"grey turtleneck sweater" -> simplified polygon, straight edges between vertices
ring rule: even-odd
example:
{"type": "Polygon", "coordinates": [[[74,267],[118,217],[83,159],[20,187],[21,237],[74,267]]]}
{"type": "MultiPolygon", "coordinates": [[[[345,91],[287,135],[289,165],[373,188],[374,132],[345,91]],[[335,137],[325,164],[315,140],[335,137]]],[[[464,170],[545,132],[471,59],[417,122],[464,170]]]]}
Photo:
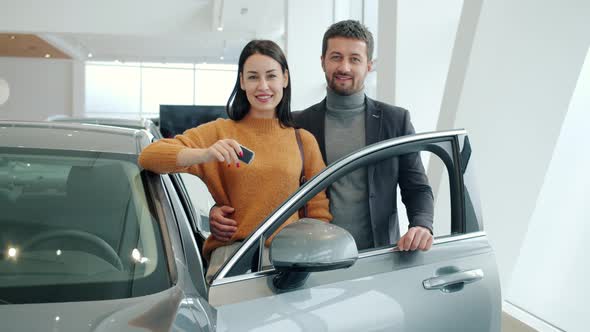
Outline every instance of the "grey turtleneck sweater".
{"type": "MultiPolygon", "coordinates": [[[[350,96],[340,96],[328,88],[326,102],[325,142],[327,163],[330,164],[342,157],[365,146],[365,92],[361,91],[350,96]]],[[[333,216],[333,223],[346,229],[353,235],[359,250],[370,248],[374,245],[369,209],[367,177],[367,168],[363,167],[346,175],[331,185],[330,192],[330,210],[333,216]]]]}

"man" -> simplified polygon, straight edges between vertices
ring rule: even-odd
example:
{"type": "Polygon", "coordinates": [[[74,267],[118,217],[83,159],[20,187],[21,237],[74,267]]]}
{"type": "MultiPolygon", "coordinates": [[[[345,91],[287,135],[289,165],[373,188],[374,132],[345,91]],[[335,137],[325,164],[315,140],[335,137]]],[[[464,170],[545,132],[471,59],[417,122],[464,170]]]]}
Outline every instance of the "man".
{"type": "MultiPolygon", "coordinates": [[[[365,96],[364,85],[367,74],[372,70],[373,40],[371,32],[357,21],[347,20],[333,24],[324,34],[321,61],[327,84],[327,96],[322,102],[294,115],[296,125],[309,131],[317,138],[325,163],[329,164],[343,156],[368,145],[384,140],[415,133],[407,110],[373,100],[365,96]]],[[[354,171],[335,182],[329,187],[330,210],[333,215],[333,223],[345,228],[353,235],[359,250],[397,243],[399,250],[429,250],[432,244],[433,196],[418,153],[413,153],[390,159],[354,171]],[[402,200],[407,209],[410,225],[408,232],[400,237],[397,217],[396,192],[398,182],[401,190],[402,200]]],[[[235,230],[236,222],[231,219],[232,207],[212,208],[210,219],[211,233],[219,239],[228,241],[235,230]]]]}

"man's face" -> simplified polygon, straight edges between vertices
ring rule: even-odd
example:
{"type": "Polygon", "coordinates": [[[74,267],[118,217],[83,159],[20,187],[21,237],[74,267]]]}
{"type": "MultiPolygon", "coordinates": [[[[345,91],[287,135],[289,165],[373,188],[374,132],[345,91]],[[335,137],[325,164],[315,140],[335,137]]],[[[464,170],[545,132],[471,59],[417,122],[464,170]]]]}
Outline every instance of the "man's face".
{"type": "Polygon", "coordinates": [[[348,96],[360,91],[364,88],[364,82],[366,77],[372,66],[372,61],[368,60],[366,43],[362,40],[340,37],[328,38],[326,54],[321,59],[323,68],[328,86],[335,92],[340,95],[348,96]]]}

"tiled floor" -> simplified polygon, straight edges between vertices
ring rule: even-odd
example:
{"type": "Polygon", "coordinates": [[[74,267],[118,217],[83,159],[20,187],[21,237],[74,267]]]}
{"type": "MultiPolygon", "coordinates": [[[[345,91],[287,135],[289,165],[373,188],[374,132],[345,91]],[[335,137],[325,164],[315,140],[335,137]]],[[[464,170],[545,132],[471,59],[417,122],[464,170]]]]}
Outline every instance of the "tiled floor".
{"type": "Polygon", "coordinates": [[[537,332],[537,330],[532,328],[518,320],[514,318],[506,313],[502,312],[502,332],[537,332]]]}

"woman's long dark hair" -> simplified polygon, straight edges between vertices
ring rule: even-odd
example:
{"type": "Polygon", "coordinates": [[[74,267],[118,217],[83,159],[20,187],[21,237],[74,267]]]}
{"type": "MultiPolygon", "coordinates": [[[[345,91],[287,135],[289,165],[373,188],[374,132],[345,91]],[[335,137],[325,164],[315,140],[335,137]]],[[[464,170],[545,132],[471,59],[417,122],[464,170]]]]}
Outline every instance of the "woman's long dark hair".
{"type": "MultiPolygon", "coordinates": [[[[245,91],[241,89],[240,80],[240,75],[243,75],[244,65],[246,61],[251,55],[258,54],[264,55],[270,57],[279,63],[284,74],[289,70],[287,61],[285,55],[277,44],[269,40],[252,40],[245,46],[240,55],[238,65],[238,73],[235,85],[226,105],[226,110],[229,118],[235,121],[243,119],[249,111],[251,106],[247,98],[245,91]]],[[[286,88],[283,88],[283,95],[282,99],[276,107],[276,111],[279,122],[283,127],[293,127],[293,123],[290,106],[291,92],[291,86],[290,75],[288,75],[288,84],[286,88]]]]}

